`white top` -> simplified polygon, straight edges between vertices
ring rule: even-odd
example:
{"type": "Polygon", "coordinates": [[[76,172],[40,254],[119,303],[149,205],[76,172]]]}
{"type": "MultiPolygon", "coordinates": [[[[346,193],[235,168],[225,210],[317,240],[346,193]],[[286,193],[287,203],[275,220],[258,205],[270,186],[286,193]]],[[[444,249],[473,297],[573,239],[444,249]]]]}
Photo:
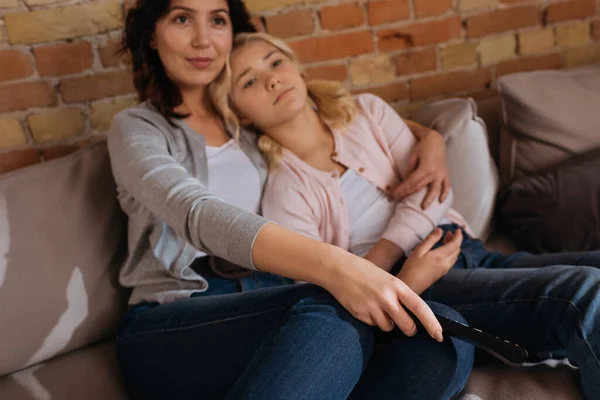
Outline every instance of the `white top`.
{"type": "MultiPolygon", "coordinates": [[[[396,210],[396,202],[391,199],[375,185],[363,177],[349,169],[340,177],[340,182],[347,207],[350,224],[350,233],[349,252],[359,256],[364,257],[369,251],[380,239],[387,227],[389,222],[396,210]]],[[[451,223],[445,216],[439,224],[451,223]]]]}
{"type": "MultiPolygon", "coordinates": [[[[261,192],[261,185],[259,173],[248,157],[234,140],[232,139],[220,147],[206,146],[206,151],[208,171],[208,186],[209,190],[217,195],[224,201],[246,211],[258,214],[260,210],[261,192]],[[235,180],[232,180],[232,176],[235,176],[235,180]]],[[[198,251],[197,257],[206,256],[206,253],[198,251]]]]}

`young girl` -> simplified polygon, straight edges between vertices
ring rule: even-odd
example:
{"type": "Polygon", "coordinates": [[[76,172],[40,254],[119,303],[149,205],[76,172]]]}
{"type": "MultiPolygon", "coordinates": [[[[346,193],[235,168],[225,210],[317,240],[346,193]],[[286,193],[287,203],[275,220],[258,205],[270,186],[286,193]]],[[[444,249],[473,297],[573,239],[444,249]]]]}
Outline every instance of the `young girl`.
{"type": "Polygon", "coordinates": [[[387,194],[405,175],[409,165],[409,154],[414,142],[404,122],[383,100],[368,94],[351,97],[339,85],[325,82],[305,82],[293,53],[285,43],[264,34],[243,34],[236,37],[230,59],[230,66],[213,85],[211,91],[224,118],[231,125],[237,125],[236,113],[243,124],[251,125],[262,134],[258,143],[270,162],[271,170],[262,205],[266,217],[310,237],[319,239],[365,256],[386,270],[395,272],[394,262],[409,252],[408,261],[401,260],[396,268],[402,268],[398,276],[426,299],[448,305],[459,311],[471,325],[521,345],[529,350],[532,361],[566,357],[579,368],[583,393],[587,399],[598,398],[600,390],[600,322],[597,311],[600,307],[600,252],[536,255],[520,253],[509,256],[488,252],[482,242],[460,233],[461,217],[450,209],[451,197],[443,202],[435,202],[423,212],[417,205],[424,194],[419,193],[396,204],[387,200],[387,194]],[[441,232],[436,227],[439,223],[448,236],[440,243],[441,232]]]}
{"type": "Polygon", "coordinates": [[[409,128],[387,103],[374,95],[364,94],[354,98],[337,83],[321,81],[304,82],[293,53],[283,42],[264,34],[240,35],[235,41],[239,50],[232,54],[230,69],[211,87],[215,102],[230,125],[239,131],[239,121],[229,109],[227,91],[243,122],[251,123],[263,133],[259,140],[259,146],[268,159],[271,168],[262,203],[263,216],[279,224],[312,238],[330,243],[363,257],[390,273],[395,263],[431,234],[430,238],[408,260],[399,277],[419,294],[441,277],[455,263],[460,251],[461,232],[446,234],[443,248],[428,252],[441,237],[442,231],[434,228],[441,223],[466,225],[460,215],[451,209],[452,193],[442,202],[436,200],[424,211],[420,206],[426,194],[425,189],[396,203],[390,197],[392,188],[408,175],[410,167],[410,152],[417,143],[409,128]]]}

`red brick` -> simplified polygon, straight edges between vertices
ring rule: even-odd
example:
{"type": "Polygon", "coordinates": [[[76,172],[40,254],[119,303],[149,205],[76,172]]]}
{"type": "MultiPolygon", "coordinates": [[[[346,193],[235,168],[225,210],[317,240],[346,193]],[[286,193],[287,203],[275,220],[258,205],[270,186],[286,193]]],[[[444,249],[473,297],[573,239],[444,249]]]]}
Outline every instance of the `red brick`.
{"type": "Polygon", "coordinates": [[[414,4],[416,16],[417,18],[421,18],[431,16],[439,15],[445,13],[453,8],[453,0],[415,0],[415,4],[414,4]]]}
{"type": "Polygon", "coordinates": [[[494,11],[476,15],[467,18],[467,31],[468,37],[479,37],[495,33],[536,25],[540,23],[540,12],[536,6],[524,6],[520,7],[514,7],[507,9],[494,11]]]}
{"type": "Polygon", "coordinates": [[[337,64],[339,65],[331,65],[312,67],[305,69],[304,73],[308,79],[320,79],[340,81],[344,81],[347,79],[348,73],[347,69],[345,65],[337,64]]]}
{"type": "Polygon", "coordinates": [[[536,57],[524,58],[502,62],[496,66],[496,74],[498,77],[519,72],[524,72],[547,69],[560,69],[562,66],[562,62],[560,54],[552,54],[536,57]]]}
{"type": "Polygon", "coordinates": [[[453,17],[447,19],[436,21],[413,24],[399,28],[382,30],[378,33],[379,41],[379,50],[383,52],[406,48],[416,46],[421,46],[445,42],[456,38],[460,38],[462,29],[460,17],[453,17]]]}
{"type": "Polygon", "coordinates": [[[411,100],[421,100],[439,96],[454,95],[458,92],[462,92],[482,90],[490,86],[492,81],[490,70],[486,69],[471,71],[458,71],[419,78],[411,81],[411,100]]]}
{"type": "Polygon", "coordinates": [[[381,86],[373,88],[354,90],[353,89],[352,94],[371,93],[376,95],[384,100],[389,103],[394,103],[408,98],[408,85],[402,81],[398,83],[388,84],[381,86]]]}
{"type": "Polygon", "coordinates": [[[124,70],[120,70],[97,75],[65,79],[61,83],[61,91],[65,102],[69,103],[93,100],[134,92],[133,80],[129,71],[124,70]]]}
{"type": "Polygon", "coordinates": [[[550,4],[546,11],[546,23],[553,23],[567,20],[580,19],[594,15],[596,10],[595,0],[576,0],[572,1],[550,4]]]}
{"type": "Polygon", "coordinates": [[[317,37],[291,42],[289,44],[299,57],[302,62],[313,62],[331,59],[337,59],[372,52],[374,51],[374,42],[370,31],[361,31],[352,33],[332,35],[324,37],[317,37]]]}
{"type": "Polygon", "coordinates": [[[592,22],[592,37],[597,40],[600,39],[600,20],[599,20],[592,22]]]}
{"type": "Polygon", "coordinates": [[[57,100],[52,87],[49,83],[41,81],[27,82],[0,86],[0,113],[5,112],[9,112],[36,107],[52,106],[57,104],[57,100]]]}
{"type": "Polygon", "coordinates": [[[24,78],[32,75],[34,71],[30,57],[26,54],[17,50],[5,50],[0,52],[0,75],[0,82],[24,78]]]}
{"type": "Polygon", "coordinates": [[[41,76],[56,76],[68,74],[78,73],[84,70],[92,67],[93,61],[93,55],[91,46],[89,42],[81,41],[80,42],[60,44],[56,45],[35,48],[34,53],[38,69],[41,76]]]}
{"type": "Polygon", "coordinates": [[[429,49],[414,51],[414,50],[395,56],[392,60],[396,66],[398,75],[407,75],[415,73],[436,70],[437,68],[437,53],[434,47],[429,49]]]}
{"type": "Polygon", "coordinates": [[[25,150],[21,150],[4,153],[0,154],[0,174],[15,170],[39,163],[40,161],[40,154],[38,150],[32,149],[27,149],[25,150]]]}
{"type": "Polygon", "coordinates": [[[322,28],[328,30],[338,30],[351,28],[359,26],[364,23],[364,13],[359,3],[347,3],[338,5],[325,7],[320,9],[320,19],[322,28]]]}
{"type": "Polygon", "coordinates": [[[99,52],[102,63],[104,67],[111,67],[119,65],[120,63],[129,64],[131,63],[131,59],[130,54],[126,53],[122,55],[117,55],[117,51],[118,51],[121,45],[121,40],[117,39],[109,40],[105,45],[99,47],[99,52]]]}
{"type": "Polygon", "coordinates": [[[410,18],[410,8],[408,0],[379,0],[377,1],[370,1],[367,5],[368,19],[370,25],[378,25],[397,21],[410,18]]]}
{"type": "Polygon", "coordinates": [[[314,28],[313,16],[311,10],[304,10],[268,17],[265,19],[267,32],[275,36],[283,38],[309,34],[313,32],[314,28]]]}
{"type": "Polygon", "coordinates": [[[253,25],[254,25],[258,32],[264,32],[266,31],[264,25],[263,19],[259,16],[255,16],[252,16],[251,21],[253,25]]]}

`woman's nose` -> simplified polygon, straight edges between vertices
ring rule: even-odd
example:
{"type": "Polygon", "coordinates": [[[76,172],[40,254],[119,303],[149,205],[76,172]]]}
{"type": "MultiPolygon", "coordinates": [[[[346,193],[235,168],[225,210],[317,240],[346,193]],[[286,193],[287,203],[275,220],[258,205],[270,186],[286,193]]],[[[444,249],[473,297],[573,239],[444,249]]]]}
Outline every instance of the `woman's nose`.
{"type": "Polygon", "coordinates": [[[205,48],[210,46],[210,32],[206,23],[202,22],[198,22],[196,26],[194,32],[194,36],[192,39],[192,46],[195,48],[205,48]]]}

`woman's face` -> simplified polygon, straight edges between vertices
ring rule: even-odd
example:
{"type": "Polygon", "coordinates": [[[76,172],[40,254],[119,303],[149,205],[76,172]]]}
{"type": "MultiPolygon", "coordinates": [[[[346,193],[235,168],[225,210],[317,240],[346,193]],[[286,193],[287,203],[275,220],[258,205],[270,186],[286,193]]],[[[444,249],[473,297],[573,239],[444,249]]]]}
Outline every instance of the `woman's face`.
{"type": "Polygon", "coordinates": [[[157,51],[168,77],[180,88],[190,88],[208,85],[215,79],[223,68],[232,46],[233,33],[227,0],[172,0],[168,11],[156,24],[152,47],[157,51]]]}
{"type": "Polygon", "coordinates": [[[242,118],[250,121],[261,130],[266,131],[296,117],[307,103],[307,88],[303,78],[296,64],[274,46],[262,40],[257,40],[249,42],[232,53],[230,63],[231,63],[232,77],[230,96],[234,106],[242,118]]]}

